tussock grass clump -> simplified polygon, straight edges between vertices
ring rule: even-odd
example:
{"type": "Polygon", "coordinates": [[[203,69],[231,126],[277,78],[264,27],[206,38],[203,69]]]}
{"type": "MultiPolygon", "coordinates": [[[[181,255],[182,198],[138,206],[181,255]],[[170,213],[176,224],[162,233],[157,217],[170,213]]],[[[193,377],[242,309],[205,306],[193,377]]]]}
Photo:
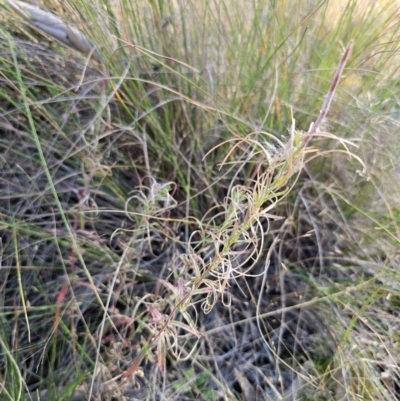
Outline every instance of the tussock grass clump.
{"type": "Polygon", "coordinates": [[[0,398],[9,400],[126,399],[283,400],[395,399],[399,397],[398,297],[399,283],[398,86],[398,2],[336,1],[253,2],[165,1],[135,2],[47,1],[39,6],[13,0],[2,0],[0,36],[0,228],[1,234],[0,305],[0,398]]]}

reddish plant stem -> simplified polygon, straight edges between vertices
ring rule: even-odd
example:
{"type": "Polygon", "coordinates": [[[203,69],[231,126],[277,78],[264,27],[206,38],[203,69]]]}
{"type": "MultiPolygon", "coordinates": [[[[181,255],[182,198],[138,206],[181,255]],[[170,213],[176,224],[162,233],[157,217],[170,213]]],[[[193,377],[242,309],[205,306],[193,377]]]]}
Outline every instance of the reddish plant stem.
{"type": "Polygon", "coordinates": [[[305,147],[308,143],[312,137],[317,131],[321,125],[325,118],[328,112],[335,92],[344,69],[347,61],[349,57],[350,51],[353,45],[353,40],[351,40],[346,48],[341,60],[339,64],[333,79],[325,101],[318,117],[314,124],[313,123],[303,140],[303,147],[305,147]]]}

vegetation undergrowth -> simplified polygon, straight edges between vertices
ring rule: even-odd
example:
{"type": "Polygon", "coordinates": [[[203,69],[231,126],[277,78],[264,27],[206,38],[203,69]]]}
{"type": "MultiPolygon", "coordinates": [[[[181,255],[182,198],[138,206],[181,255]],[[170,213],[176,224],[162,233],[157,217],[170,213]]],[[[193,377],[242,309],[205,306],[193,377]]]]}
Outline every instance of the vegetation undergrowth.
{"type": "Polygon", "coordinates": [[[46,0],[38,6],[15,0],[2,0],[0,11],[0,169],[0,291],[0,398],[10,400],[144,399],[149,400],[282,400],[397,399],[399,395],[399,205],[399,92],[398,55],[400,6],[397,1],[267,1],[118,1],[46,0]]]}

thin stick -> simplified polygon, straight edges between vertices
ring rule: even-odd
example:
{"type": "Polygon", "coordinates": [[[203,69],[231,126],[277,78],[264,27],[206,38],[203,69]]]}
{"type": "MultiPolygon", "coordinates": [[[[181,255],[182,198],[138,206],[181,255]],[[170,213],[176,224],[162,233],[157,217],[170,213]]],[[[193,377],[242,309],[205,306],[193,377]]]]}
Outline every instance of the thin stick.
{"type": "Polygon", "coordinates": [[[76,28],[52,13],[18,0],[0,0],[0,5],[7,9],[13,16],[17,15],[31,26],[51,36],[63,44],[88,56],[92,57],[97,61],[101,62],[101,56],[99,50],[89,39],[86,35],[76,28]]]}

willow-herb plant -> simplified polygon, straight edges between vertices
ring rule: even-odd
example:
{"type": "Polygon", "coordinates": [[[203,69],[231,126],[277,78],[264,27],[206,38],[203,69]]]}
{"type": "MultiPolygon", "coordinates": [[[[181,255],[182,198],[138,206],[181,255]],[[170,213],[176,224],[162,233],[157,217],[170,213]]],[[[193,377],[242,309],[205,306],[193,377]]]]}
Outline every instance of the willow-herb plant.
{"type": "MultiPolygon", "coordinates": [[[[324,104],[317,119],[306,133],[296,130],[294,118],[287,143],[278,142],[280,147],[273,153],[256,138],[263,136],[276,140],[273,135],[260,132],[251,133],[247,138],[228,140],[233,144],[232,149],[222,162],[221,167],[226,163],[228,158],[234,149],[244,144],[253,148],[253,158],[259,158],[253,177],[247,184],[232,187],[229,195],[222,206],[223,211],[205,223],[201,221],[199,232],[202,244],[212,244],[212,257],[208,260],[200,255],[206,253],[206,245],[200,251],[193,249],[181,257],[175,269],[179,271],[193,270],[193,277],[185,280],[182,273],[176,286],[165,280],[160,280],[167,292],[152,304],[143,299],[139,302],[145,303],[149,318],[147,328],[151,335],[142,343],[142,348],[130,366],[122,375],[127,377],[135,373],[145,357],[150,355],[153,350],[157,349],[157,362],[161,372],[165,373],[165,368],[167,351],[172,352],[179,358],[178,350],[179,337],[188,342],[188,334],[200,339],[202,335],[187,310],[192,303],[192,297],[203,294],[202,309],[206,314],[210,312],[220,296],[223,302],[229,305],[229,297],[225,293],[229,285],[229,281],[250,273],[251,269],[259,260],[266,232],[260,220],[270,221],[283,218],[272,213],[277,204],[288,195],[304,165],[306,155],[313,150],[308,146],[312,138],[318,134],[328,112],[331,102],[349,56],[353,41],[346,48],[336,71],[324,104]],[[171,307],[167,314],[161,312],[169,303],[171,307]],[[219,225],[216,220],[221,217],[224,222],[219,225]],[[187,334],[178,335],[181,329],[187,334]],[[179,313],[185,322],[178,317],[179,313]]],[[[192,353],[196,346],[192,346],[192,353]]]]}

